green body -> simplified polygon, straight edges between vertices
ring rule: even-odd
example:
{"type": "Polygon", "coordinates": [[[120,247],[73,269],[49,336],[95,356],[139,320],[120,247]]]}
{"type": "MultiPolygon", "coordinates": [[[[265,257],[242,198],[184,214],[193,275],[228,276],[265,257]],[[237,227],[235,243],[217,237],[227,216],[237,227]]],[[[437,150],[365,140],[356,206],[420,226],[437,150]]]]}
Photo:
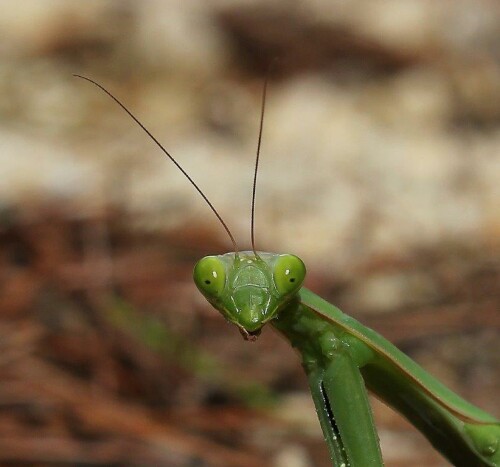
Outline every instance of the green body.
{"type": "MultiPolygon", "coordinates": [[[[360,372],[368,388],[380,398],[403,415],[427,437],[431,443],[455,465],[469,466],[500,465],[500,452],[499,448],[500,426],[496,419],[462,399],[442,384],[381,336],[303,287],[296,299],[283,309],[272,323],[300,352],[307,373],[315,372],[320,375],[329,376],[330,368],[339,357],[343,358],[360,372]]],[[[359,430],[359,418],[351,421],[352,429],[359,430]]],[[[364,459],[359,465],[371,465],[372,459],[364,459]]],[[[364,444],[355,444],[355,449],[359,446],[367,446],[368,440],[359,440],[364,444]]],[[[346,397],[351,398],[355,391],[349,391],[346,397]]],[[[344,404],[348,401],[338,401],[344,404]]]]}
{"type": "Polygon", "coordinates": [[[297,256],[266,253],[240,252],[204,258],[197,263],[194,273],[195,283],[208,300],[229,321],[236,324],[246,339],[255,339],[264,324],[271,323],[300,353],[320,422],[334,466],[375,467],[383,465],[378,438],[367,396],[366,387],[404,416],[429,439],[434,446],[455,465],[467,467],[482,466],[500,466],[500,424],[498,420],[467,402],[447,388],[384,338],[305,288],[301,287],[306,273],[304,264],[297,256]]]}

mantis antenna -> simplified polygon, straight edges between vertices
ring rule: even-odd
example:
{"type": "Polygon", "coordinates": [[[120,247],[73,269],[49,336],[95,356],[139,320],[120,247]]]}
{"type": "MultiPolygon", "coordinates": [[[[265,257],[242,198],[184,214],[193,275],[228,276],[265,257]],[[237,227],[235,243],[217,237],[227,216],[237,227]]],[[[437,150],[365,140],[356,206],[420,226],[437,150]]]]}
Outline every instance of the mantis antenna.
{"type": "Polygon", "coordinates": [[[260,151],[262,138],[265,108],[267,90],[269,71],[266,75],[264,83],[263,90],[261,106],[260,123],[256,156],[254,172],[253,185],[252,192],[251,215],[251,239],[252,249],[255,255],[258,256],[256,251],[255,244],[255,237],[254,233],[255,229],[255,211],[256,189],[257,178],[260,156],[260,151]]]}
{"type": "MultiPolygon", "coordinates": [[[[227,225],[213,205],[207,197],[191,177],[165,148],[139,120],[132,113],[123,103],[110,92],[97,82],[89,78],[76,74],[72,75],[76,77],[87,81],[98,87],[119,105],[135,122],[154,142],[161,150],[175,165],[188,180],[208,205],[224,228],[230,238],[234,248],[235,254],[239,251],[235,240],[227,225]]],[[[259,139],[259,147],[260,145],[260,137],[259,139]]]]}

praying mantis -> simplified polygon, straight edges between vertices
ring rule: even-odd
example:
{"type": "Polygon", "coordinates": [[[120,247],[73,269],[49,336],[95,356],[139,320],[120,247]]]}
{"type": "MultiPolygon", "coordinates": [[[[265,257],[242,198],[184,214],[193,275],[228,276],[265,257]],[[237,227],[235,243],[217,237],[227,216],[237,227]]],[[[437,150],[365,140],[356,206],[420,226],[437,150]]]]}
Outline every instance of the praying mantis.
{"type": "Polygon", "coordinates": [[[146,127],[114,96],[97,82],[80,75],[74,75],[97,86],[116,102],[146,133],[192,184],[216,216],[232,242],[234,251],[221,255],[204,257],[195,264],[193,275],[196,286],[212,306],[219,311],[226,320],[236,326],[246,340],[255,340],[268,322],[299,352],[333,467],[382,467],[383,463],[378,437],[367,393],[367,389],[404,416],[454,465],[466,467],[485,466],[500,466],[500,421],[464,400],[445,386],[379,334],[338,309],[303,286],[307,268],[300,258],[291,254],[279,254],[257,251],[254,236],[256,187],[263,127],[267,85],[267,78],[263,89],[259,133],[253,183],[251,215],[251,251],[240,251],[228,227],[216,209],[194,181],[146,127]]]}

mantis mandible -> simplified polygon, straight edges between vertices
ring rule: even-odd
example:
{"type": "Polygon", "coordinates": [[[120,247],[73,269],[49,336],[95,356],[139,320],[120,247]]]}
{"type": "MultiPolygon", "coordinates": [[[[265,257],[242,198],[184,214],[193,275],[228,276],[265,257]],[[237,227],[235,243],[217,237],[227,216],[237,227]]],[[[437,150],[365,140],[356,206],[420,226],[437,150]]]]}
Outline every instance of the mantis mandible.
{"type": "Polygon", "coordinates": [[[469,403],[446,387],[382,336],[341,311],[303,286],[307,269],[302,260],[294,255],[262,252],[255,249],[254,228],[256,186],[263,126],[267,84],[267,78],[263,90],[257,153],[253,183],[251,217],[251,235],[252,251],[240,251],[230,230],[212,204],[194,181],[154,136],[122,103],[101,85],[86,77],[75,75],[97,86],[109,96],[138,124],[191,183],[212,210],[227,233],[235,251],[221,255],[203,257],[195,266],[193,275],[195,284],[211,305],[219,311],[228,322],[235,324],[246,340],[255,340],[267,322],[280,332],[300,354],[320,423],[329,451],[333,467],[379,467],[383,465],[378,436],[367,394],[367,388],[404,416],[454,465],[467,467],[482,466],[500,466],[500,422],[494,417],[469,403]]]}

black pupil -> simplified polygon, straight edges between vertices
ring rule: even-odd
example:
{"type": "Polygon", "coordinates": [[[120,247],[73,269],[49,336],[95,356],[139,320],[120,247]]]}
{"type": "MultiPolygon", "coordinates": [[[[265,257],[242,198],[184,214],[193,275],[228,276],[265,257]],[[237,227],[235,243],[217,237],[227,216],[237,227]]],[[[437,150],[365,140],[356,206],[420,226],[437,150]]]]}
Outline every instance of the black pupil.
{"type": "Polygon", "coordinates": [[[290,282],[295,282],[295,278],[290,278],[290,282]]]}
{"type": "Polygon", "coordinates": [[[206,282],[204,283],[208,285],[211,284],[211,281],[207,279],[208,280],[203,281],[206,282]]]}

